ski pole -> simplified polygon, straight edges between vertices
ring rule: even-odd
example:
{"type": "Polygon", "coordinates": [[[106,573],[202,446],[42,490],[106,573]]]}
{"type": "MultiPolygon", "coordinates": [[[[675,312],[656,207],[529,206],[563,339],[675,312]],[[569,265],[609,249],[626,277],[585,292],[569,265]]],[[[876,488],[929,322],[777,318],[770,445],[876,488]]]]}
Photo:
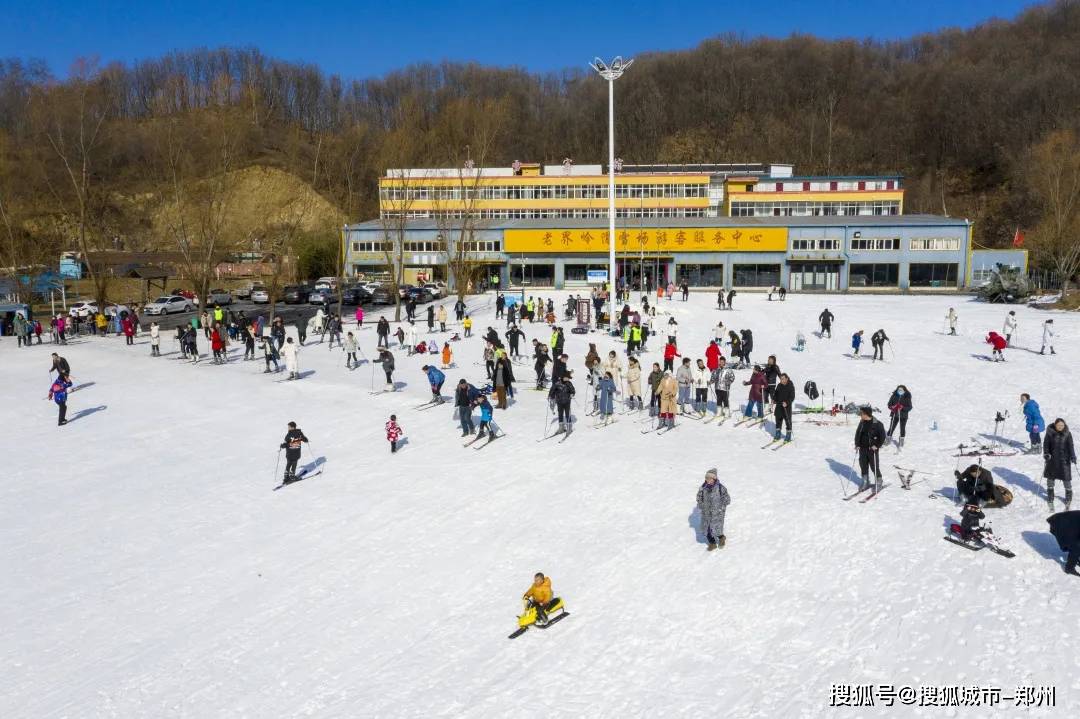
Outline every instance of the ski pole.
{"type": "Polygon", "coordinates": [[[274,470],[273,477],[274,481],[278,480],[277,479],[277,474],[280,462],[281,448],[279,448],[279,452],[277,453],[277,457],[274,470]]]}
{"type": "MultiPolygon", "coordinates": [[[[850,470],[852,474],[856,474],[855,466],[858,459],[858,451],[856,448],[854,455],[853,460],[851,464],[850,470]]],[[[844,478],[839,476],[841,483],[842,494],[846,496],[846,487],[844,484],[844,478]]]]}

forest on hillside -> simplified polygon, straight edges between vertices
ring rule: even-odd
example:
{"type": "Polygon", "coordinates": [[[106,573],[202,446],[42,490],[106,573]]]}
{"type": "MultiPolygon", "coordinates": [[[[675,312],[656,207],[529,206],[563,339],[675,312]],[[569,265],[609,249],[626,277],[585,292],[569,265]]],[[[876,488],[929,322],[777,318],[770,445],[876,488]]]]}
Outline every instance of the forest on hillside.
{"type": "MultiPolygon", "coordinates": [[[[276,61],[251,47],[180,51],[129,65],[80,61],[61,81],[34,59],[0,59],[0,269],[53,261],[59,249],[169,249],[208,257],[245,241],[274,236],[287,243],[309,235],[333,236],[341,217],[359,221],[377,214],[377,179],[387,167],[509,164],[513,161],[600,163],[606,158],[606,87],[586,65],[556,73],[452,63],[415,65],[376,79],[346,79],[325,74],[316,66],[276,61]],[[236,172],[256,165],[283,170],[301,179],[338,211],[330,218],[303,216],[319,203],[258,208],[259,197],[237,197],[236,172]],[[259,220],[241,229],[227,217],[240,203],[259,220]]],[[[969,30],[948,30],[896,42],[830,41],[798,35],[782,39],[717,36],[688,51],[643,54],[616,86],[618,155],[627,163],[682,162],[792,162],[800,174],[903,174],[906,178],[906,210],[972,218],[979,245],[1008,246],[1017,227],[1026,229],[1037,262],[1073,274],[1060,260],[1077,241],[1080,187],[1080,0],[1056,0],[1030,9],[1012,21],[991,21],[969,30]]]]}

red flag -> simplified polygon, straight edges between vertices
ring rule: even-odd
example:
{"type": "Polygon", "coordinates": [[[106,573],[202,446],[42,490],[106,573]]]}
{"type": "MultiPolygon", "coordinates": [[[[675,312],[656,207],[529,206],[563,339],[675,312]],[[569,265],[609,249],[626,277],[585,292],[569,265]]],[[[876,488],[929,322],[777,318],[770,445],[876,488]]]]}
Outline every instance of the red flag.
{"type": "Polygon", "coordinates": [[[1017,228],[1014,235],[1013,242],[1013,247],[1018,248],[1024,247],[1023,246],[1025,238],[1024,232],[1017,228]]]}

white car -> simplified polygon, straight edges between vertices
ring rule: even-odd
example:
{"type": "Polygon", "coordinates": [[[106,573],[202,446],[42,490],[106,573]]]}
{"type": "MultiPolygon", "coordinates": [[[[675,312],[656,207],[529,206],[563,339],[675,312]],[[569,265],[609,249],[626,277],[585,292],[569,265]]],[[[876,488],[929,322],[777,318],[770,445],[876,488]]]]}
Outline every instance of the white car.
{"type": "Polygon", "coordinates": [[[78,317],[84,319],[96,313],[97,311],[97,306],[95,302],[89,301],[80,301],[72,304],[68,311],[69,317],[78,317]]]}
{"type": "Polygon", "coordinates": [[[313,289],[320,290],[335,290],[337,286],[337,277],[321,277],[316,282],[313,289]]]}
{"type": "Polygon", "coordinates": [[[371,282],[363,283],[361,286],[369,292],[373,294],[378,289],[382,286],[382,282],[375,281],[371,282]]]}
{"type": "Polygon", "coordinates": [[[265,289],[261,288],[259,289],[254,289],[251,294],[251,302],[258,304],[268,304],[270,300],[269,292],[265,289]]]}
{"type": "Polygon", "coordinates": [[[429,290],[434,298],[438,299],[443,296],[443,288],[440,284],[436,283],[426,283],[422,285],[422,287],[429,290]]]}
{"type": "Polygon", "coordinates": [[[150,315],[164,315],[178,313],[190,312],[195,309],[191,301],[181,296],[163,296],[158,298],[144,307],[145,314],[150,315]]]}

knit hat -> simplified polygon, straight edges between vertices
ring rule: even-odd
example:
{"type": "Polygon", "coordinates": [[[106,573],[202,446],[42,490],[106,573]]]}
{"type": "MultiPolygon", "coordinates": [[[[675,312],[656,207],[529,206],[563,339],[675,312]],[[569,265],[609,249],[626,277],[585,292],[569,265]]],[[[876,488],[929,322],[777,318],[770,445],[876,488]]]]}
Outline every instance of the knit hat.
{"type": "Polygon", "coordinates": [[[710,468],[706,473],[706,479],[710,478],[717,479],[718,476],[716,468],[710,468]]]}

